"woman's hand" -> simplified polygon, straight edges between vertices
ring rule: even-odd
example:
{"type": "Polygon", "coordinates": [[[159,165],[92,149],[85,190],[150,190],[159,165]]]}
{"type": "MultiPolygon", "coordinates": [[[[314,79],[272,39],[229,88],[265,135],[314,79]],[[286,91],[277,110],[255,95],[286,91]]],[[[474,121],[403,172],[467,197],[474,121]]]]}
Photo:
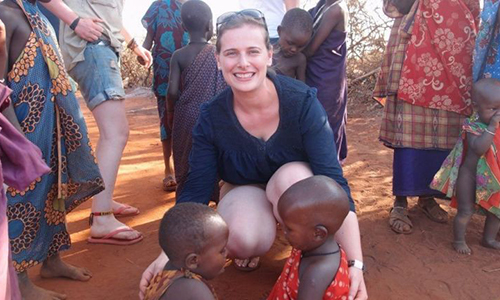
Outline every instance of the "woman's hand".
{"type": "Polygon", "coordinates": [[[368,299],[367,291],[366,286],[364,280],[363,271],[357,268],[351,267],[349,270],[350,283],[349,300],[363,300],[368,299]]]}
{"type": "Polygon", "coordinates": [[[139,58],[145,63],[139,62],[143,65],[147,68],[148,68],[151,66],[152,62],[152,56],[150,52],[141,46],[138,45],[138,46],[133,49],[134,53],[138,56],[138,61],[139,59],[139,58]]]}
{"type": "Polygon", "coordinates": [[[153,277],[158,273],[162,271],[168,261],[168,258],[164,252],[162,251],[158,258],[151,263],[143,273],[140,282],[139,289],[140,289],[139,293],[139,297],[141,300],[144,299],[145,293],[148,286],[153,277]]]}
{"type": "Polygon", "coordinates": [[[98,23],[103,23],[103,20],[96,18],[81,18],[76,27],[74,31],[81,38],[89,42],[93,42],[100,38],[102,34],[103,30],[102,26],[98,23]]]}

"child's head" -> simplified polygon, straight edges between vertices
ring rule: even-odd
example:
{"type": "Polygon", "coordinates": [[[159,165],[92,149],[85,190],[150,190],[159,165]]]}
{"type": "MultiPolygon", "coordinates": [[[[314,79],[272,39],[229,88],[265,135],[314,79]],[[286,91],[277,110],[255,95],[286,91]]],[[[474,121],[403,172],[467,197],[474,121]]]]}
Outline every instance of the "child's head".
{"type": "Polygon", "coordinates": [[[474,107],[478,114],[481,122],[488,124],[495,113],[500,110],[500,80],[491,78],[486,78],[480,80],[473,84],[472,91],[472,99],[474,107]]]}
{"type": "Polygon", "coordinates": [[[312,36],[313,30],[313,20],[311,15],[305,10],[299,8],[295,8],[288,11],[283,18],[281,24],[278,28],[279,39],[278,43],[285,57],[289,57],[294,55],[307,45],[312,36]]]}
{"type": "Polygon", "coordinates": [[[166,212],[160,224],[159,237],[159,241],[160,245],[174,266],[179,269],[186,269],[200,275],[206,279],[211,279],[215,277],[223,271],[226,260],[227,253],[226,246],[229,232],[226,223],[216,211],[208,206],[196,203],[182,203],[175,206],[166,212]]]}
{"type": "Polygon", "coordinates": [[[293,247],[303,251],[310,251],[322,245],[329,236],[333,236],[338,230],[349,212],[349,201],[346,193],[335,181],[328,177],[324,176],[313,176],[296,183],[286,190],[280,198],[278,204],[278,211],[282,219],[286,238],[293,247]]]}
{"type": "Polygon", "coordinates": [[[205,33],[208,41],[211,38],[213,34],[212,13],[210,8],[204,1],[198,0],[190,0],[181,5],[181,17],[183,25],[189,34],[198,33],[205,33]]]}

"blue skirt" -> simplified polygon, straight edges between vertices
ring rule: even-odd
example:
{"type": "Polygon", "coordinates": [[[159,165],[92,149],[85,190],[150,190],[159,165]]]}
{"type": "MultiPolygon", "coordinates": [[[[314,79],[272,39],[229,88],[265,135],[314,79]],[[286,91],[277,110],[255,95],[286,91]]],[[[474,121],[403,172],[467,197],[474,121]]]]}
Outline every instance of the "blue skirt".
{"type": "Polygon", "coordinates": [[[393,194],[396,196],[428,196],[445,197],[445,195],[429,187],[431,181],[450,151],[436,150],[423,150],[407,148],[394,148],[393,171],[393,194]]]}

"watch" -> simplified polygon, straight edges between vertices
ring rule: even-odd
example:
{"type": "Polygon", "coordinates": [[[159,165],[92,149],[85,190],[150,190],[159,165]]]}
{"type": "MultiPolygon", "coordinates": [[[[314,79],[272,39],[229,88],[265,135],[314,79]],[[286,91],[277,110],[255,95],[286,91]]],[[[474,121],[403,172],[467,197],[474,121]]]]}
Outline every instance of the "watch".
{"type": "Polygon", "coordinates": [[[353,259],[355,260],[349,260],[348,263],[348,267],[354,267],[363,271],[364,273],[366,270],[366,268],[363,262],[359,260],[353,259]]]}

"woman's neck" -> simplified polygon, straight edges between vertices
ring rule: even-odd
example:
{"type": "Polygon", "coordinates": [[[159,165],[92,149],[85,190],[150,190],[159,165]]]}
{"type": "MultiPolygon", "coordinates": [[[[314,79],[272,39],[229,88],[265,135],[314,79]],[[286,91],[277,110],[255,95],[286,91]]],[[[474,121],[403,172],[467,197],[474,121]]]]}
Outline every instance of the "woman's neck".
{"type": "Polygon", "coordinates": [[[255,111],[260,111],[269,107],[273,105],[275,100],[277,99],[277,92],[275,86],[269,78],[266,78],[261,86],[257,90],[249,92],[241,92],[233,90],[234,100],[234,105],[238,106],[239,109],[247,113],[251,113],[255,111]]]}

